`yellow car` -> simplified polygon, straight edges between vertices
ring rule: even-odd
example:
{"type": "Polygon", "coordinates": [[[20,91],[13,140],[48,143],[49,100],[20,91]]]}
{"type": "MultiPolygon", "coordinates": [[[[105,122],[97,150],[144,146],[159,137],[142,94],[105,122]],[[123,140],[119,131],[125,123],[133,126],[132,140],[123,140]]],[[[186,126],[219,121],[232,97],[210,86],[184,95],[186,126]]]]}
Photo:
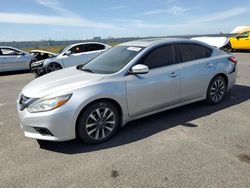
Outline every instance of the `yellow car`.
{"type": "Polygon", "coordinates": [[[234,37],[231,37],[230,40],[231,49],[236,50],[250,50],[250,31],[247,31],[243,32],[239,34],[234,37]]]}

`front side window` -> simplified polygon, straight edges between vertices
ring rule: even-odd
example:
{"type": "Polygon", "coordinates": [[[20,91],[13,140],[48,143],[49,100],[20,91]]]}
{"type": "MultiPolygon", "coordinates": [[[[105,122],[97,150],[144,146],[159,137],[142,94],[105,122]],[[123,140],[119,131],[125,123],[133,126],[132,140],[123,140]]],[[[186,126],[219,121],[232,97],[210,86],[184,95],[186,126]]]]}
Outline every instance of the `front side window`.
{"type": "Polygon", "coordinates": [[[196,60],[204,58],[210,57],[212,53],[212,50],[206,47],[196,44],[178,44],[176,45],[180,54],[181,58],[181,62],[184,62],[196,60]]]}
{"type": "Polygon", "coordinates": [[[129,63],[134,57],[140,53],[143,49],[142,47],[138,47],[120,46],[116,46],[106,51],[95,58],[81,68],[81,70],[95,73],[104,74],[111,74],[119,71],[129,63]]]}
{"type": "Polygon", "coordinates": [[[85,45],[77,45],[73,47],[70,49],[70,50],[72,54],[75,54],[85,52],[85,45]]]}
{"type": "Polygon", "coordinates": [[[249,34],[249,32],[245,32],[239,35],[238,34],[238,38],[248,38],[249,34]]]}
{"type": "Polygon", "coordinates": [[[145,56],[141,62],[140,63],[148,66],[150,70],[151,69],[161,67],[174,64],[174,57],[173,46],[171,45],[166,45],[168,46],[163,46],[155,49],[150,52],[147,54],[145,56]]]}

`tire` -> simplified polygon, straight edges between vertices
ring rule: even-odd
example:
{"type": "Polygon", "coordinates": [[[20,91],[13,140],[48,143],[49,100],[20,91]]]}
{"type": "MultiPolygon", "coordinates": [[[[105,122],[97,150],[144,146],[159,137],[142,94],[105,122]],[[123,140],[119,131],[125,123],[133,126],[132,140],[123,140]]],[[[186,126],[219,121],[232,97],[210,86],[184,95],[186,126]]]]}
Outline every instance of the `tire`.
{"type": "Polygon", "coordinates": [[[223,99],[225,95],[227,86],[225,79],[221,76],[215,76],[211,81],[208,88],[207,93],[206,103],[209,104],[216,104],[220,103],[223,99]]]}
{"type": "Polygon", "coordinates": [[[46,68],[46,72],[48,73],[56,71],[62,69],[62,66],[60,64],[56,63],[51,63],[47,65],[46,68]]]}
{"type": "Polygon", "coordinates": [[[114,135],[118,128],[120,121],[120,117],[117,109],[114,104],[113,104],[109,102],[101,101],[92,104],[83,111],[80,115],[77,122],[76,128],[76,132],[77,138],[78,138],[86,143],[91,144],[96,144],[104,142],[111,138],[114,135]]]}
{"type": "Polygon", "coordinates": [[[37,78],[41,76],[38,72],[33,72],[35,78],[37,78]]]}

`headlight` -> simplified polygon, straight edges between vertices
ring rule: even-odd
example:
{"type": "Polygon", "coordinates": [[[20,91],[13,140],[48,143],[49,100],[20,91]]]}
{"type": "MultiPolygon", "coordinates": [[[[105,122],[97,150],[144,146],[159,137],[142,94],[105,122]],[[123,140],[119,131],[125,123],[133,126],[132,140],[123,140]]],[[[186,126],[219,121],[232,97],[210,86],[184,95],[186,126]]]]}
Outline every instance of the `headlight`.
{"type": "Polygon", "coordinates": [[[40,60],[40,61],[33,62],[32,65],[35,66],[42,66],[44,62],[44,60],[40,60]]]}
{"type": "Polygon", "coordinates": [[[27,109],[28,111],[32,113],[39,112],[43,112],[52,110],[57,108],[61,106],[67,102],[70,98],[73,95],[71,94],[66,94],[68,95],[59,96],[52,98],[42,98],[37,100],[33,103],[28,106],[27,109]]]}

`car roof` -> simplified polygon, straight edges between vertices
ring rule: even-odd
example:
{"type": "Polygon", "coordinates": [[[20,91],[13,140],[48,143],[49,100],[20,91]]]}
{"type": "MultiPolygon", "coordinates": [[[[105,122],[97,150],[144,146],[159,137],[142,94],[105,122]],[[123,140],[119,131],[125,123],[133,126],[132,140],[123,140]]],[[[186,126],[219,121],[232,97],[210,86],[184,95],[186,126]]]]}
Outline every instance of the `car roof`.
{"type": "Polygon", "coordinates": [[[27,54],[29,53],[25,51],[14,47],[8,46],[0,46],[0,48],[8,48],[22,52],[26,54],[27,54]]]}
{"type": "Polygon", "coordinates": [[[144,39],[132,41],[123,43],[118,45],[119,46],[132,46],[145,47],[145,48],[150,46],[155,45],[167,43],[181,42],[185,42],[201,44],[200,42],[189,40],[191,39],[174,38],[150,38],[148,39],[144,39]]]}

